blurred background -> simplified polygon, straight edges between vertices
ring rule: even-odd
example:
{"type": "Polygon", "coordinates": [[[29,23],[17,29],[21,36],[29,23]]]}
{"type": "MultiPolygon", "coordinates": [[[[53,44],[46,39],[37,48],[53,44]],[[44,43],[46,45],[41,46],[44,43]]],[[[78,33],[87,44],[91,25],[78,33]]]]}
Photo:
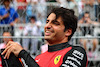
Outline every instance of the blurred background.
{"type": "Polygon", "coordinates": [[[14,41],[18,43],[34,57],[42,53],[43,53],[48,50],[48,48],[47,44],[48,44],[44,39],[44,27],[46,22],[46,18],[49,13],[50,12],[52,8],[58,7],[62,7],[72,9],[75,11],[75,14],[78,18],[78,26],[77,30],[72,38],[69,43],[73,45],[80,46],[82,46],[86,50],[89,62],[88,65],[88,67],[100,67],[100,0],[0,0],[0,49],[4,48],[7,42],[10,41],[14,41]]]}

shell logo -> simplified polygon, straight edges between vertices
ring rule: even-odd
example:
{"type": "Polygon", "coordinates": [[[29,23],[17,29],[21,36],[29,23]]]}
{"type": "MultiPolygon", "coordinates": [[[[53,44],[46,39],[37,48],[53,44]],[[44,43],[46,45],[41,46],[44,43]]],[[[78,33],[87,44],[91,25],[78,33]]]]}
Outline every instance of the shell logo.
{"type": "Polygon", "coordinates": [[[56,64],[60,61],[61,55],[57,55],[59,56],[56,56],[54,60],[54,64],[56,64]]]}

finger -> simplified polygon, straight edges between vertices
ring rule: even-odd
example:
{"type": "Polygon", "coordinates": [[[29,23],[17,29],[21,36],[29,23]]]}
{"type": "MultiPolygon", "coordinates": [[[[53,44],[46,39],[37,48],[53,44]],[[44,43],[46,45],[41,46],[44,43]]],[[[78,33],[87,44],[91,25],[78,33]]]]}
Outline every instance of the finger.
{"type": "Polygon", "coordinates": [[[13,41],[9,41],[6,46],[7,47],[14,43],[13,41]]]}
{"type": "Polygon", "coordinates": [[[10,47],[11,48],[12,45],[9,46],[0,54],[4,55],[7,51],[10,47]]]}
{"type": "Polygon", "coordinates": [[[12,51],[12,49],[8,49],[5,55],[4,59],[7,59],[5,58],[9,59],[9,57],[12,51]]]}
{"type": "Polygon", "coordinates": [[[11,52],[12,54],[13,49],[9,49],[9,52],[7,56],[7,59],[9,59],[11,52]]]}

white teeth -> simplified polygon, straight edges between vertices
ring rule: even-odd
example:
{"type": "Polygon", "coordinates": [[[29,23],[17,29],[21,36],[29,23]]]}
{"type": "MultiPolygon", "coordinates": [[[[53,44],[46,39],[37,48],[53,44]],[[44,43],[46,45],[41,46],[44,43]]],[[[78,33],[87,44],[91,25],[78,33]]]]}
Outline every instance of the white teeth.
{"type": "Polygon", "coordinates": [[[46,33],[50,33],[50,31],[46,31],[46,33]]]}

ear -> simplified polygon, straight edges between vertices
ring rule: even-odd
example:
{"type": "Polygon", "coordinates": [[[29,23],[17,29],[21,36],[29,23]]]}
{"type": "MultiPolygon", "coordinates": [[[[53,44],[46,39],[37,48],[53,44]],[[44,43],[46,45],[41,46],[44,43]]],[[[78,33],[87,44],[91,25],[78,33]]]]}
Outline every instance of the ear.
{"type": "Polygon", "coordinates": [[[71,35],[72,33],[72,29],[67,29],[65,32],[65,36],[67,37],[71,35]]]}

